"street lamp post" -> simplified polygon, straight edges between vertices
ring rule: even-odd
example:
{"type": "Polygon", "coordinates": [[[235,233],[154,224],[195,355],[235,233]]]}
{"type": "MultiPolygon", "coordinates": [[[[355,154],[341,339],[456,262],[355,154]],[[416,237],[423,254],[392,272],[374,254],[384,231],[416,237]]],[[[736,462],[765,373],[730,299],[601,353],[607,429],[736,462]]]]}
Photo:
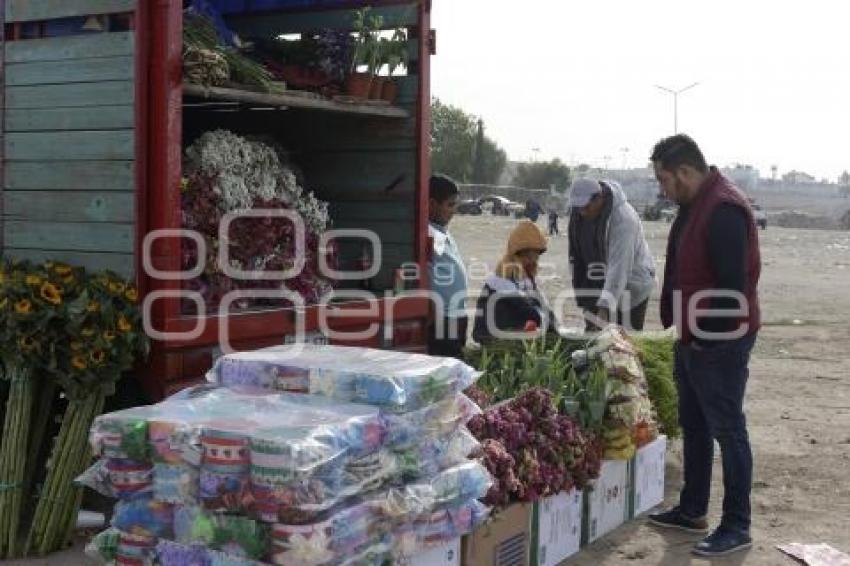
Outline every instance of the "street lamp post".
{"type": "Polygon", "coordinates": [[[673,95],[674,107],[674,135],[678,133],[678,96],[688,90],[700,84],[698,81],[688,86],[678,90],[674,90],[669,88],[658,85],[654,85],[659,89],[673,95]]]}

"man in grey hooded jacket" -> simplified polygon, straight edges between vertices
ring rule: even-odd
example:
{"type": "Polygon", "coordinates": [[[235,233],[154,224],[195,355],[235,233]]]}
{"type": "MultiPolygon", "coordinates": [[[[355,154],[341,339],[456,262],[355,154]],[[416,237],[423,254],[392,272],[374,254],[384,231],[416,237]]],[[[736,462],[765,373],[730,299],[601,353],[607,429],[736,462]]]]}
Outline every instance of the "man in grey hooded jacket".
{"type": "Polygon", "coordinates": [[[620,185],[612,181],[599,181],[585,178],[576,180],[571,187],[570,200],[571,213],[568,232],[569,252],[573,283],[578,305],[584,311],[588,330],[596,329],[607,321],[616,322],[631,330],[643,330],[648,300],[655,287],[655,264],[644,235],[641,221],[636,211],[628,202],[620,185]]]}

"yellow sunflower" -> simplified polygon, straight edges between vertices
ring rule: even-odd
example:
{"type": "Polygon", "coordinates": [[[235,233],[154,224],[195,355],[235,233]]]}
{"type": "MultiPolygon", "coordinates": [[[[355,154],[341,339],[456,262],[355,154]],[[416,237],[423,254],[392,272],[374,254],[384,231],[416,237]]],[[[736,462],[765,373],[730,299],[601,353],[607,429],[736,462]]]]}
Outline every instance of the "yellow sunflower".
{"type": "Polygon", "coordinates": [[[73,273],[70,273],[66,275],[61,277],[61,279],[64,284],[69,286],[75,283],[76,279],[73,273]]]}
{"type": "Polygon", "coordinates": [[[87,368],[87,363],[85,357],[80,355],[76,355],[72,357],[71,362],[72,366],[78,370],[82,370],[87,368]]]}
{"type": "Polygon", "coordinates": [[[72,273],[73,270],[70,265],[58,263],[53,266],[53,272],[60,276],[66,276],[72,273]]]}
{"type": "Polygon", "coordinates": [[[118,330],[124,333],[129,332],[132,328],[132,326],[128,320],[121,314],[117,322],[117,326],[118,330]]]}
{"type": "Polygon", "coordinates": [[[41,287],[40,292],[40,296],[44,301],[54,305],[59,305],[62,301],[61,289],[51,283],[45,282],[41,287]]]}
{"type": "Polygon", "coordinates": [[[94,334],[94,329],[91,327],[87,326],[82,328],[80,332],[82,336],[88,338],[93,336],[94,334]]]}
{"type": "Polygon", "coordinates": [[[109,291],[116,295],[120,295],[124,293],[126,287],[123,283],[119,282],[109,282],[109,291]]]}
{"type": "Polygon", "coordinates": [[[40,286],[42,282],[42,280],[40,276],[30,274],[25,277],[25,282],[27,285],[34,286],[40,286]]]}
{"type": "Polygon", "coordinates": [[[137,290],[133,287],[128,287],[125,293],[125,298],[129,301],[133,303],[137,302],[138,298],[138,294],[137,290]]]}
{"type": "Polygon", "coordinates": [[[30,337],[24,336],[26,337],[21,337],[18,341],[19,346],[22,351],[26,352],[30,351],[35,348],[36,342],[30,337]]]}
{"type": "Polygon", "coordinates": [[[87,312],[92,313],[98,312],[100,309],[100,304],[96,301],[90,301],[87,306],[86,309],[87,312]]]}
{"type": "Polygon", "coordinates": [[[90,359],[95,365],[99,365],[103,363],[106,357],[106,353],[102,350],[98,349],[93,351],[90,355],[90,359]]]}
{"type": "Polygon", "coordinates": [[[70,346],[71,350],[73,351],[77,351],[82,350],[83,346],[82,342],[76,341],[71,341],[70,346]]]}
{"type": "Polygon", "coordinates": [[[15,305],[15,309],[18,314],[29,314],[32,310],[32,303],[27,299],[22,299],[17,301],[15,305]]]}
{"type": "Polygon", "coordinates": [[[110,330],[107,330],[103,332],[102,337],[108,342],[112,342],[116,336],[114,332],[110,330]]]}

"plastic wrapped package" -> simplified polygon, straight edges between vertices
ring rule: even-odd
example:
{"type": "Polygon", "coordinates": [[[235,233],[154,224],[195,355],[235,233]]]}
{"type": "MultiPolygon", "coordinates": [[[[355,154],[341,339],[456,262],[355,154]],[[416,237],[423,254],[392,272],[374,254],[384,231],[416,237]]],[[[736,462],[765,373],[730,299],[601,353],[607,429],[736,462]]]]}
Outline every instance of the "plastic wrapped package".
{"type": "Polygon", "coordinates": [[[394,448],[419,444],[425,439],[429,439],[448,436],[455,432],[481,411],[477,404],[462,393],[458,393],[447,398],[417,410],[404,414],[384,413],[387,432],[386,444],[394,448]]]}
{"type": "Polygon", "coordinates": [[[310,565],[325,564],[347,555],[368,544],[372,540],[379,540],[389,530],[382,522],[372,506],[365,502],[359,502],[342,509],[327,519],[308,525],[291,525],[280,523],[272,527],[272,560],[275,564],[310,565]]]}
{"type": "Polygon", "coordinates": [[[158,539],[153,537],[131,534],[124,532],[120,532],[118,538],[118,544],[115,556],[115,562],[120,566],[147,566],[153,563],[156,546],[158,539]]]}
{"type": "Polygon", "coordinates": [[[314,522],[318,517],[350,498],[377,488],[391,478],[397,476],[395,459],[386,451],[380,451],[360,458],[348,460],[342,466],[326,467],[315,475],[309,477],[292,480],[288,480],[283,477],[276,479],[268,476],[268,468],[255,468],[253,479],[253,514],[268,522],[284,522],[292,524],[302,524],[314,522]]]}
{"type": "Polygon", "coordinates": [[[104,419],[97,429],[92,429],[90,436],[90,442],[96,455],[108,458],[123,459],[139,461],[147,461],[149,457],[147,420],[141,416],[137,418],[114,419],[104,419]]]}
{"type": "Polygon", "coordinates": [[[471,500],[438,509],[423,515],[412,521],[404,523],[396,527],[393,532],[393,554],[396,559],[404,558],[409,559],[419,552],[431,546],[435,546],[468,534],[486,521],[490,513],[490,508],[477,500],[471,500]]]}
{"type": "Polygon", "coordinates": [[[238,515],[226,515],[207,511],[197,506],[182,506],[174,509],[174,541],[186,545],[196,545],[201,544],[213,550],[219,551],[231,556],[261,561],[266,555],[269,547],[269,525],[238,515]]]}
{"type": "Polygon", "coordinates": [[[440,471],[466,462],[473,453],[479,448],[480,444],[464,426],[449,435],[423,439],[420,443],[411,445],[404,448],[393,448],[392,453],[396,459],[396,466],[398,470],[398,476],[403,481],[414,481],[419,479],[433,477],[440,471]]]}
{"type": "Polygon", "coordinates": [[[393,351],[353,347],[304,345],[300,344],[232,354],[221,357],[207,375],[208,381],[228,386],[247,386],[278,390],[296,390],[301,388],[292,386],[290,376],[298,374],[298,380],[306,379],[308,393],[343,401],[376,405],[394,412],[409,412],[425,407],[462,391],[474,383],[480,373],[459,360],[393,351]]]}
{"type": "Polygon", "coordinates": [[[106,564],[114,563],[117,553],[120,536],[120,532],[114,528],[109,528],[95,535],[87,544],[84,551],[87,556],[93,560],[106,564]]]}
{"type": "Polygon", "coordinates": [[[483,498],[493,483],[492,477],[485,467],[478,461],[469,461],[442,471],[433,477],[414,483],[406,484],[371,494],[367,498],[383,517],[396,521],[405,521],[410,520],[439,507],[473,499],[483,498]]]}
{"type": "Polygon", "coordinates": [[[154,500],[148,497],[125,501],[119,501],[114,508],[111,525],[119,531],[152,538],[174,538],[174,505],[154,500]]]}
{"type": "Polygon", "coordinates": [[[312,523],[289,524],[282,522],[273,525],[271,533],[274,561],[279,564],[310,565],[330,563],[355,554],[357,549],[385,536],[404,523],[412,523],[421,517],[431,521],[433,510],[443,506],[457,506],[459,510],[470,501],[487,493],[492,479],[486,469],[477,462],[468,462],[443,471],[431,480],[409,485],[382,489],[349,501],[329,511],[312,523]]]}
{"type": "Polygon", "coordinates": [[[120,458],[106,458],[81,478],[81,482],[113,497],[129,498],[151,490],[167,502],[197,503],[199,499],[209,510],[240,512],[266,491],[280,494],[280,504],[318,512],[333,506],[339,499],[376,487],[392,472],[392,460],[381,448],[386,437],[385,424],[377,408],[339,402],[319,397],[294,394],[269,395],[207,388],[151,406],[135,408],[98,417],[91,430],[92,447],[103,455],[104,437],[132,422],[136,431],[141,423],[156,423],[144,429],[152,432],[149,454],[160,462],[155,464],[120,458]]]}

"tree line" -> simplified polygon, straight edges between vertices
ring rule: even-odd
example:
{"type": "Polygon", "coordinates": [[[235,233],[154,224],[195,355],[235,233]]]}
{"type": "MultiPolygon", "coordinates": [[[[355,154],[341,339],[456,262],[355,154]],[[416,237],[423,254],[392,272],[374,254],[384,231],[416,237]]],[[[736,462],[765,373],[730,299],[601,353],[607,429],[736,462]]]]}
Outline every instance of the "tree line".
{"type": "MultiPolygon", "coordinates": [[[[462,183],[479,184],[498,184],[508,164],[507,153],[486,133],[484,120],[466,112],[462,109],[442,102],[433,97],[431,107],[431,163],[433,172],[447,175],[462,183]]],[[[519,162],[515,165],[510,184],[526,188],[545,189],[553,187],[561,193],[567,189],[571,181],[571,172],[569,167],[558,158],[548,161],[519,162]]]]}

